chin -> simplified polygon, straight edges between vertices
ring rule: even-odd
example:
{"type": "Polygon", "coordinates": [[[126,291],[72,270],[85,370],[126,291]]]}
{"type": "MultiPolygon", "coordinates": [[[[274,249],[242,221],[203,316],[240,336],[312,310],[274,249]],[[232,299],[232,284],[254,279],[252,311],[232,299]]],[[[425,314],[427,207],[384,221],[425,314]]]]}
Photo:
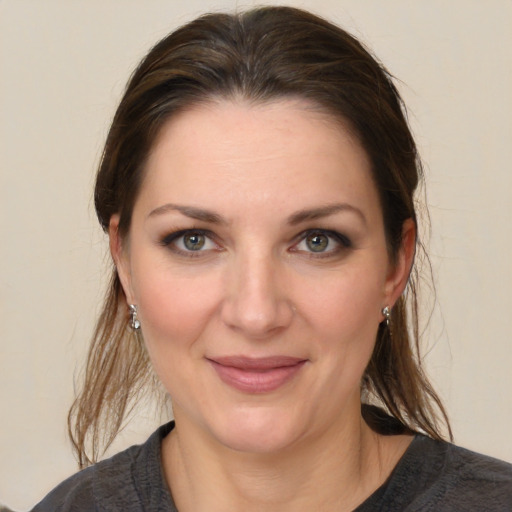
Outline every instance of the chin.
{"type": "Polygon", "coordinates": [[[212,433],[221,444],[233,450],[247,453],[270,454],[284,450],[298,440],[300,436],[301,426],[300,422],[284,415],[272,408],[266,410],[258,407],[258,410],[243,410],[238,414],[224,416],[217,425],[211,425],[212,433]]]}

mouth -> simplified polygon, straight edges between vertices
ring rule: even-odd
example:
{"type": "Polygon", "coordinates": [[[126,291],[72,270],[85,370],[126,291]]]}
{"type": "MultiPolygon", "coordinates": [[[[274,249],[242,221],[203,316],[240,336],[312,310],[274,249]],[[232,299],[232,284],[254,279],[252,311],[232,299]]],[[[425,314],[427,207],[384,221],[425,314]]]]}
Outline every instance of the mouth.
{"type": "Polygon", "coordinates": [[[242,356],[228,356],[224,357],[206,358],[224,383],[242,392],[255,394],[268,393],[276,390],[283,386],[297,375],[308,360],[287,356],[275,356],[260,358],[253,358],[242,356]]]}

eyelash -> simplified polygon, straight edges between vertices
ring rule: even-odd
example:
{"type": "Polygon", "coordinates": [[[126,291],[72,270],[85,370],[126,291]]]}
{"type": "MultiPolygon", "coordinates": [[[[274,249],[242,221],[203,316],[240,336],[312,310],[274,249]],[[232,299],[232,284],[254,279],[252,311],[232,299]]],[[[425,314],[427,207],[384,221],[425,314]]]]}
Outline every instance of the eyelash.
{"type": "Polygon", "coordinates": [[[292,247],[292,252],[299,252],[299,250],[295,249],[300,243],[305,243],[309,236],[315,235],[326,236],[329,240],[334,242],[337,246],[331,249],[324,251],[315,252],[313,251],[304,251],[309,257],[317,259],[333,257],[338,255],[342,251],[352,247],[352,241],[346,236],[336,231],[323,229],[311,229],[301,233],[297,238],[298,241],[292,247]]]}
{"type": "Polygon", "coordinates": [[[160,244],[165,247],[170,248],[174,252],[180,255],[191,258],[203,256],[205,251],[197,250],[199,251],[185,250],[181,249],[176,246],[176,242],[181,238],[187,235],[198,235],[203,236],[216,245],[215,239],[215,235],[211,232],[207,230],[201,229],[188,228],[175,231],[167,235],[161,239],[160,244]]]}
{"type": "MultiPolygon", "coordinates": [[[[323,229],[310,229],[300,233],[295,239],[296,241],[290,249],[291,252],[303,252],[312,258],[318,259],[331,257],[339,254],[339,252],[352,247],[352,242],[347,236],[335,231],[323,229]],[[326,236],[331,241],[333,241],[339,246],[329,250],[316,252],[313,251],[301,251],[295,248],[300,244],[306,242],[307,238],[312,235],[326,236]]],[[[186,235],[198,235],[203,236],[221,249],[215,241],[216,236],[211,231],[198,228],[189,228],[187,229],[181,229],[168,234],[161,239],[160,245],[169,248],[174,252],[180,255],[191,258],[204,256],[204,253],[211,249],[194,251],[180,249],[175,244],[178,240],[186,235]]]]}

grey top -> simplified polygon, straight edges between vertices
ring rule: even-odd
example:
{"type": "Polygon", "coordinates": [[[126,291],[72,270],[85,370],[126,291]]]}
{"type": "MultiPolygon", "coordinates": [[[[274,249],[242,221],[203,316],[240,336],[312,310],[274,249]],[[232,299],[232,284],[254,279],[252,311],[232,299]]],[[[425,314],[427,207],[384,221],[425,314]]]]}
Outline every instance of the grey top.
{"type": "MultiPolygon", "coordinates": [[[[395,512],[399,511],[416,512],[459,512],[512,511],[512,465],[495,459],[478,454],[445,442],[436,441],[421,435],[416,436],[386,482],[353,512],[395,512]]],[[[34,508],[32,512],[87,512],[91,511],[128,512],[142,511],[151,512],[178,512],[164,478],[160,454],[161,440],[171,431],[174,425],[170,423],[159,428],[143,445],[135,446],[78,473],[62,483],[34,508]]]]}

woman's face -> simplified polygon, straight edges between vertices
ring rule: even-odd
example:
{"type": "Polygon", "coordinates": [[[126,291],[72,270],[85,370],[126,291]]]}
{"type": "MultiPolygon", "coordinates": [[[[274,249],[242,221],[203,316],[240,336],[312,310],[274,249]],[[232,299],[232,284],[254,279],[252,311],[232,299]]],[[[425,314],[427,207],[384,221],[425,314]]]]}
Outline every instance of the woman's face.
{"type": "Polygon", "coordinates": [[[156,371],[171,397],[178,427],[198,429],[210,439],[235,449],[259,452],[276,451],[360,419],[360,380],[371,355],[383,307],[393,304],[404,287],[409,268],[405,257],[399,256],[397,265],[391,265],[388,255],[378,194],[370,173],[370,163],[360,144],[348,131],[300,101],[282,101],[261,105],[223,101],[184,112],[166,124],[147,162],[146,176],[133,211],[129,237],[121,244],[116,235],[117,216],[111,222],[112,249],[129,302],[137,305],[145,343],[156,371]]]}

